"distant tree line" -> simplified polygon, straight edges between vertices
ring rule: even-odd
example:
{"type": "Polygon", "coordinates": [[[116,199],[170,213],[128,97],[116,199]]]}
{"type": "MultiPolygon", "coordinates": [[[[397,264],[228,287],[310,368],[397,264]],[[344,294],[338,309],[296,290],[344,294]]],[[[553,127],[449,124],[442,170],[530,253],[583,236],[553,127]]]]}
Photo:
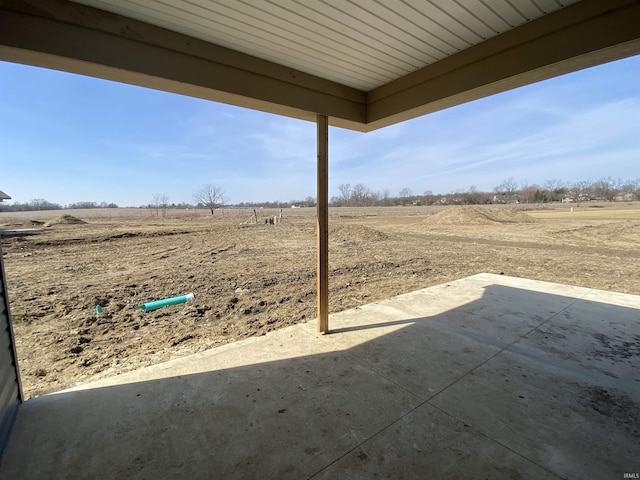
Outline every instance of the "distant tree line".
{"type": "Polygon", "coordinates": [[[472,185],[467,189],[444,194],[434,194],[430,189],[421,194],[415,194],[408,188],[404,188],[396,195],[392,195],[389,189],[374,191],[362,184],[341,184],[338,188],[341,195],[332,197],[330,202],[331,206],[353,206],[357,207],[372,206],[431,205],[467,205],[521,203],[539,203],[560,202],[575,203],[593,201],[629,201],[640,200],[640,178],[633,180],[623,180],[619,178],[606,177],[595,181],[582,181],[569,183],[554,179],[546,181],[542,185],[534,184],[529,185],[526,181],[518,182],[512,176],[495,187],[491,192],[481,191],[472,185]]]}
{"type": "Polygon", "coordinates": [[[298,200],[281,201],[277,200],[273,201],[255,202],[241,202],[230,206],[238,208],[268,208],[272,209],[298,207],[314,207],[316,204],[316,198],[309,196],[304,199],[298,200]]]}
{"type": "Polygon", "coordinates": [[[17,202],[13,202],[10,204],[0,203],[0,211],[9,212],[32,211],[58,210],[67,209],[84,209],[107,208],[118,208],[118,204],[103,202],[99,203],[86,201],[73,203],[63,206],[57,203],[50,202],[44,199],[33,199],[25,203],[17,202]]]}
{"type": "Polygon", "coordinates": [[[90,202],[87,201],[83,202],[78,202],[69,204],[64,207],[70,209],[82,209],[103,208],[119,208],[117,204],[113,203],[101,202],[102,203],[90,202]]]}
{"type": "MultiPolygon", "coordinates": [[[[379,206],[426,205],[460,205],[563,202],[572,203],[595,201],[631,201],[640,200],[640,179],[630,180],[608,177],[593,181],[587,180],[570,183],[555,179],[549,180],[541,184],[529,184],[525,181],[517,181],[511,177],[503,181],[489,192],[479,190],[473,185],[466,189],[444,194],[434,194],[430,189],[421,194],[414,194],[410,188],[403,188],[394,196],[389,189],[374,191],[362,184],[340,184],[338,188],[340,195],[331,198],[330,205],[336,207],[351,206],[356,207],[379,206]]],[[[159,193],[153,194],[153,202],[139,207],[150,209],[153,215],[165,217],[168,210],[183,209],[206,208],[213,215],[215,210],[225,206],[237,208],[270,208],[315,207],[316,198],[309,196],[301,200],[254,202],[242,202],[231,205],[225,204],[225,192],[220,186],[207,184],[193,195],[194,203],[169,203],[169,197],[165,194],[159,193]]],[[[34,199],[28,202],[0,203],[0,211],[13,212],[47,210],[107,208],[118,208],[118,204],[103,202],[99,203],[86,201],[73,203],[64,206],[41,199],[34,199]]]]}

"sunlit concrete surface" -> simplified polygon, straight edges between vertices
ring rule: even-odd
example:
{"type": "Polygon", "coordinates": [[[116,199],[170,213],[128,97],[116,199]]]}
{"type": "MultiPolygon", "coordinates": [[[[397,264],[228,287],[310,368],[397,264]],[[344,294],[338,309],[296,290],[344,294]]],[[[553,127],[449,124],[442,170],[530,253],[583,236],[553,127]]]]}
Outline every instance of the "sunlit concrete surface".
{"type": "Polygon", "coordinates": [[[640,473],[640,297],[488,274],[481,274],[330,316],[330,335],[317,335],[315,321],[25,402],[20,411],[0,467],[1,479],[137,478],[142,479],[260,479],[485,478],[489,479],[624,478],[624,473],[640,473]]]}

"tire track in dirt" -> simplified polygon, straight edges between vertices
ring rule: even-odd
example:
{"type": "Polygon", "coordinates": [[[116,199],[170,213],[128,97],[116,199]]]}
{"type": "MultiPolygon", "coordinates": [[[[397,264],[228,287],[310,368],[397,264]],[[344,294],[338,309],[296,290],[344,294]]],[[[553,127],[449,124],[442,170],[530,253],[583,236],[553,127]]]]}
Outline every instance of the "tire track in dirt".
{"type": "Polygon", "coordinates": [[[436,234],[421,234],[420,237],[433,241],[455,243],[489,245],[493,247],[526,248],[534,250],[555,251],[560,251],[584,254],[592,254],[606,256],[613,256],[623,258],[640,258],[640,250],[634,249],[626,250],[602,247],[592,247],[580,245],[571,245],[544,243],[517,241],[501,240],[478,238],[472,238],[460,236],[436,234]]]}

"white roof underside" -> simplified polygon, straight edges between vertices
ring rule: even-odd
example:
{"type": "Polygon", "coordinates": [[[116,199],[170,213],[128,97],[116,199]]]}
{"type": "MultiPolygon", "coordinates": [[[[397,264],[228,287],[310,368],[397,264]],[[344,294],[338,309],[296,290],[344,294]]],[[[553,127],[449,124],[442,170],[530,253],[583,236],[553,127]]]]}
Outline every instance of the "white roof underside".
{"type": "Polygon", "coordinates": [[[328,117],[332,126],[369,131],[532,83],[640,53],[640,0],[188,0],[0,0],[0,59],[102,78],[312,121],[319,115],[328,117]]]}
{"type": "Polygon", "coordinates": [[[577,1],[571,0],[301,0],[79,0],[84,4],[171,30],[364,91],[369,91],[525,23],[577,1]]]}

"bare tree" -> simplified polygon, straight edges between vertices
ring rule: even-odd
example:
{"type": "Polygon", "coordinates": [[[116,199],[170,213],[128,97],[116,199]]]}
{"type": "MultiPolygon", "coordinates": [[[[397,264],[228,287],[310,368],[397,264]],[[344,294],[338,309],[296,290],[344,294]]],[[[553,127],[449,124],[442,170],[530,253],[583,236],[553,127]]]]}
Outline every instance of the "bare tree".
{"type": "Polygon", "coordinates": [[[571,186],[571,188],[577,195],[589,193],[591,182],[584,180],[580,181],[578,181],[574,182],[571,186]]]}
{"type": "Polygon", "coordinates": [[[214,210],[219,206],[223,205],[225,200],[224,196],[225,192],[219,185],[205,184],[199,191],[194,194],[193,198],[198,205],[202,204],[210,210],[212,215],[214,215],[214,210]]]}
{"type": "Polygon", "coordinates": [[[552,179],[544,182],[543,187],[543,194],[546,198],[545,202],[546,201],[561,201],[568,192],[568,188],[566,186],[564,181],[556,179],[552,179]]]}
{"type": "Polygon", "coordinates": [[[511,178],[506,179],[499,185],[494,188],[494,192],[495,191],[502,194],[513,195],[516,191],[518,187],[518,183],[513,177],[509,177],[511,178]]]}
{"type": "Polygon", "coordinates": [[[534,202],[537,190],[538,192],[540,188],[537,184],[530,185],[526,184],[521,187],[521,191],[523,199],[525,203],[530,203],[534,202]]]}
{"type": "Polygon", "coordinates": [[[152,206],[154,210],[157,217],[159,217],[161,212],[163,218],[165,218],[167,213],[169,198],[166,194],[162,193],[153,193],[153,201],[152,206]]]}
{"type": "Polygon", "coordinates": [[[47,210],[46,205],[47,207],[48,202],[47,200],[40,198],[36,198],[38,199],[32,199],[31,202],[32,205],[34,210],[47,210]]]}
{"type": "Polygon", "coordinates": [[[551,179],[546,181],[545,181],[543,185],[543,188],[549,191],[554,192],[560,190],[564,188],[564,182],[561,180],[555,179],[551,179]]]}
{"type": "Polygon", "coordinates": [[[435,201],[435,197],[432,190],[425,190],[423,194],[422,193],[423,200],[426,205],[432,205],[435,201]]]}
{"type": "Polygon", "coordinates": [[[615,179],[611,177],[602,178],[591,185],[595,194],[601,199],[611,201],[615,198],[616,193],[620,190],[622,183],[623,183],[621,179],[615,179]]]}
{"type": "Polygon", "coordinates": [[[406,187],[399,191],[399,197],[405,199],[412,196],[412,191],[410,188],[406,187]]]}
{"type": "Polygon", "coordinates": [[[345,205],[348,205],[350,202],[352,193],[351,188],[351,184],[340,184],[338,188],[341,193],[341,198],[345,205]]]}
{"type": "Polygon", "coordinates": [[[383,206],[389,206],[390,204],[391,191],[389,188],[386,188],[381,192],[380,196],[383,202],[383,206]]]}
{"type": "Polygon", "coordinates": [[[156,217],[160,217],[160,213],[162,212],[162,216],[163,218],[167,216],[167,209],[169,206],[169,198],[166,193],[153,193],[153,202],[150,206],[156,214],[156,217]]]}
{"type": "Polygon", "coordinates": [[[166,218],[168,206],[169,206],[169,198],[166,194],[162,194],[160,197],[160,206],[163,218],[166,218]]]}
{"type": "Polygon", "coordinates": [[[355,206],[366,206],[371,201],[370,196],[371,192],[364,184],[360,183],[354,186],[351,192],[351,200],[355,206]]]}

